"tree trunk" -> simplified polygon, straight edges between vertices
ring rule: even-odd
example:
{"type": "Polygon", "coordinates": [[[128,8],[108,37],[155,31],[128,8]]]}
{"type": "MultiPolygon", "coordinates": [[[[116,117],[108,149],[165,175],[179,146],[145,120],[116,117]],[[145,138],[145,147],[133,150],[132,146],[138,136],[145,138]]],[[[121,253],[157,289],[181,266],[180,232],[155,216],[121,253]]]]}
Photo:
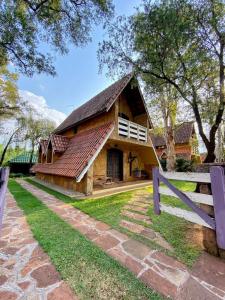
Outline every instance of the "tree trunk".
{"type": "Polygon", "coordinates": [[[173,129],[170,125],[167,129],[166,137],[167,155],[167,171],[174,171],[175,169],[175,145],[174,138],[173,129]]]}
{"type": "Polygon", "coordinates": [[[5,156],[8,148],[11,143],[14,136],[17,131],[13,132],[4,148],[1,156],[0,163],[0,165],[1,167],[4,161],[5,156]]]}

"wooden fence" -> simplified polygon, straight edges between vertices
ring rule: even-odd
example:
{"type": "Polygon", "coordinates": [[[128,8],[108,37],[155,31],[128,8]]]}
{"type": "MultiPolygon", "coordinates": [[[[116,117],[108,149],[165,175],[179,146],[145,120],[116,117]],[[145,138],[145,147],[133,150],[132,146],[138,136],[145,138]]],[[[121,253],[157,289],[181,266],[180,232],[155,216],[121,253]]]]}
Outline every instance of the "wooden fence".
{"type": "Polygon", "coordinates": [[[8,180],[9,174],[9,168],[0,168],[0,231],[2,226],[3,215],[5,204],[5,198],[7,187],[8,180]]]}
{"type": "Polygon", "coordinates": [[[217,244],[220,249],[225,249],[225,183],[224,168],[217,166],[212,166],[209,173],[193,173],[171,172],[164,172],[155,167],[153,171],[154,201],[154,212],[159,215],[163,211],[175,216],[183,218],[191,222],[216,230],[216,234],[217,244]],[[194,192],[184,192],[178,189],[169,181],[170,179],[208,184],[211,184],[212,195],[208,195],[194,192]],[[160,194],[176,197],[186,204],[192,210],[190,211],[175,207],[165,205],[160,202],[160,194]],[[205,204],[214,207],[214,217],[207,214],[204,210],[199,207],[199,204],[205,204]],[[164,183],[165,187],[161,187],[159,183],[164,183]]]}

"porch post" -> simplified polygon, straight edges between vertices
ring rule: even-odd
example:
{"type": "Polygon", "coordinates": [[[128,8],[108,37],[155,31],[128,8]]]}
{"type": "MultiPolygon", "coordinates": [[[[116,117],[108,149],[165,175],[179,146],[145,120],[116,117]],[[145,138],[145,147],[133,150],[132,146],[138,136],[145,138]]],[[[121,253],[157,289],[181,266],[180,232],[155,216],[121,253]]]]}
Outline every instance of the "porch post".
{"type": "Polygon", "coordinates": [[[160,206],[160,201],[159,184],[159,168],[155,167],[154,169],[153,167],[153,194],[154,206],[154,210],[155,214],[159,215],[161,213],[160,206]]]}
{"type": "Polygon", "coordinates": [[[93,192],[93,165],[91,165],[91,166],[87,172],[85,178],[86,176],[85,180],[86,178],[85,183],[85,194],[87,195],[91,195],[93,192]]]}

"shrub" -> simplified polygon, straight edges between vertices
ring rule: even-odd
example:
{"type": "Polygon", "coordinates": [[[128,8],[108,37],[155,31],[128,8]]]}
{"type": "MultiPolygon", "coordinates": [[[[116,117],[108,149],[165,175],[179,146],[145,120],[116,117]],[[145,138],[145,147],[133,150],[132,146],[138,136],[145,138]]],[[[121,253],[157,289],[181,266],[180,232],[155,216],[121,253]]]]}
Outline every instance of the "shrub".
{"type": "Polygon", "coordinates": [[[167,171],[167,160],[165,159],[160,159],[160,161],[163,171],[167,171]]]}
{"type": "Polygon", "coordinates": [[[176,171],[179,172],[189,172],[193,171],[194,167],[194,161],[192,160],[187,160],[183,158],[177,158],[176,161],[176,171]]]}

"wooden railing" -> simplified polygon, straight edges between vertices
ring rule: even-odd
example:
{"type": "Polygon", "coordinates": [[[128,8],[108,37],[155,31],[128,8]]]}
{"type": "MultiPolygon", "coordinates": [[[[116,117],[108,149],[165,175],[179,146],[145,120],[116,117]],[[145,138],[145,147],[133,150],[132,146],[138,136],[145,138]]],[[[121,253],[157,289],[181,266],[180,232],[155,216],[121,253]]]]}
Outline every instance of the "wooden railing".
{"type": "Polygon", "coordinates": [[[129,138],[144,142],[147,142],[147,128],[138,124],[122,118],[120,116],[118,119],[118,131],[119,135],[129,138]]]}
{"type": "Polygon", "coordinates": [[[154,193],[153,197],[154,201],[154,212],[159,215],[163,211],[172,215],[186,219],[188,221],[216,230],[216,236],[218,247],[225,250],[225,181],[224,168],[217,166],[212,166],[209,173],[193,173],[171,172],[163,172],[157,168],[153,169],[153,181],[154,193]],[[203,183],[207,184],[211,184],[212,195],[208,195],[194,192],[184,192],[176,188],[169,180],[170,179],[184,181],[203,183]],[[166,205],[160,202],[160,194],[176,197],[186,204],[192,211],[166,205]],[[199,204],[205,204],[214,207],[214,217],[208,215],[204,210],[199,207],[199,204]],[[160,186],[161,181],[166,187],[160,186]]]}
{"type": "Polygon", "coordinates": [[[9,168],[0,168],[0,231],[2,226],[3,215],[5,204],[5,198],[7,187],[9,172],[9,168]]]}

